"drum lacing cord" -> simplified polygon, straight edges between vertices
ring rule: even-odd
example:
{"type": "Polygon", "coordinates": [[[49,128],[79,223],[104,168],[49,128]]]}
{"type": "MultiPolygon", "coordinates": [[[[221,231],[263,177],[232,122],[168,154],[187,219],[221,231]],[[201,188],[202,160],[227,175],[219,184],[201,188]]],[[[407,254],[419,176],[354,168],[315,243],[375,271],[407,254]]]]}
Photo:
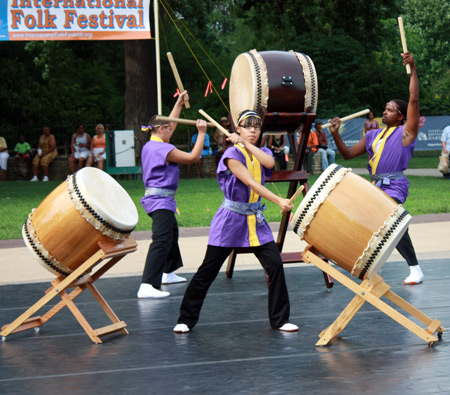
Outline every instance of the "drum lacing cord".
{"type": "Polygon", "coordinates": [[[77,196],[77,197],[85,209],[98,221],[107,228],[115,232],[122,234],[128,234],[132,232],[132,230],[123,230],[116,227],[106,221],[96,213],[94,209],[92,209],[83,197],[78,187],[76,179],[76,173],[74,173],[72,177],[73,184],[74,186],[74,190],[77,196]]]}
{"type": "Polygon", "coordinates": [[[365,274],[369,269],[380,252],[384,245],[388,240],[392,234],[401,223],[407,215],[409,215],[408,211],[404,210],[400,215],[394,222],[390,228],[383,237],[382,239],[374,250],[369,258],[366,263],[359,276],[359,279],[363,279],[365,274]]]}
{"type": "MultiPolygon", "coordinates": [[[[169,12],[168,7],[175,16],[173,9],[163,0],[159,0],[164,9],[166,13],[170,19],[183,40],[186,45],[202,71],[206,77],[209,82],[210,80],[214,93],[216,94],[223,105],[227,112],[231,112],[230,111],[216,88],[212,82],[211,78],[210,78],[197,57],[181,31],[175,22],[174,18],[172,16],[169,12]]],[[[223,73],[216,64],[206,52],[183,23],[179,18],[177,18],[183,26],[208,57],[213,63],[223,76],[226,78],[223,73]]]]}
{"type": "Polygon", "coordinates": [[[39,257],[39,258],[55,271],[59,273],[64,276],[67,276],[67,273],[60,269],[56,266],[49,260],[45,257],[36,245],[33,240],[30,234],[30,232],[28,228],[27,220],[24,225],[24,229],[26,237],[29,243],[33,250],[39,257]]]}
{"type": "Polygon", "coordinates": [[[305,58],[307,62],[310,74],[311,80],[311,101],[314,108],[313,110],[314,112],[318,109],[315,108],[317,103],[316,102],[316,98],[317,92],[316,94],[317,83],[315,79],[315,75],[311,60],[306,54],[302,54],[305,58]]]}
{"type": "Polygon", "coordinates": [[[257,111],[259,111],[261,107],[262,103],[262,92],[261,71],[258,64],[257,60],[253,53],[249,51],[250,52],[247,52],[251,58],[253,62],[255,69],[257,85],[257,111]]]}
{"type": "Polygon", "coordinates": [[[338,165],[330,172],[324,180],[311,197],[312,198],[308,201],[296,222],[294,226],[294,232],[297,233],[299,227],[310,208],[313,203],[320,194],[324,188],[328,183],[341,168],[343,167],[338,165]]]}

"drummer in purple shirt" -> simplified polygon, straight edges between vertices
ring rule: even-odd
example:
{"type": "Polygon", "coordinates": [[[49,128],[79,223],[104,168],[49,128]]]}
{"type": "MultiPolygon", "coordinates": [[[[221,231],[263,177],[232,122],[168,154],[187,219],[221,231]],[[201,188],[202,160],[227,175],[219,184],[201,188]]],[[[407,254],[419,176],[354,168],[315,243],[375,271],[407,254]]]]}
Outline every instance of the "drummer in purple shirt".
{"type": "MultiPolygon", "coordinates": [[[[178,186],[179,174],[178,164],[191,164],[198,161],[203,147],[207,127],[205,121],[197,120],[197,127],[199,134],[197,141],[191,153],[179,150],[169,142],[177,124],[173,122],[166,124],[160,124],[151,120],[150,125],[142,128],[151,132],[150,141],[145,144],[142,151],[142,162],[143,180],[145,188],[145,195],[141,200],[141,205],[152,219],[152,241],[147,256],[141,284],[137,294],[137,298],[161,298],[169,296],[169,292],[160,291],[161,284],[183,283],[187,280],[177,275],[173,272],[183,266],[178,241],[178,225],[175,216],[177,209],[175,194],[178,186]]],[[[184,103],[188,98],[187,91],[181,93],[170,115],[175,118],[179,116],[184,103]]]]}
{"type": "Polygon", "coordinates": [[[273,329],[292,332],[299,330],[296,325],[289,323],[290,306],[281,257],[269,226],[262,213],[266,207],[260,201],[262,197],[278,205],[283,212],[289,211],[293,208],[289,200],[277,196],[264,187],[264,180],[271,175],[275,162],[270,149],[259,147],[258,143],[261,132],[261,119],[255,111],[244,111],[239,117],[237,126],[238,134],[233,133],[227,140],[235,144],[240,144],[244,146],[235,145],[227,149],[220,160],[217,170],[217,181],[224,194],[223,202],[211,222],[209,240],[205,257],[202,264],[192,279],[185,293],[180,310],[179,322],[174,328],[175,333],[187,333],[196,325],[204,299],[210,286],[216,277],[223,263],[234,248],[241,247],[250,247],[269,276],[268,307],[270,324],[273,329]]]}
{"type": "MultiPolygon", "coordinates": [[[[344,159],[351,159],[367,152],[369,156],[368,169],[371,175],[372,182],[398,203],[404,204],[408,195],[409,187],[409,181],[403,173],[407,168],[414,149],[419,129],[420,110],[419,105],[419,85],[416,67],[413,56],[408,52],[402,55],[404,65],[409,64],[411,68],[409,87],[409,104],[397,99],[389,101],[385,107],[382,120],[387,127],[383,129],[379,129],[368,131],[362,140],[351,147],[347,147],[339,135],[339,129],[341,122],[339,118],[332,118],[330,130],[338,149],[344,159]]],[[[397,245],[397,249],[409,265],[410,274],[404,281],[404,285],[412,285],[421,283],[425,279],[418,262],[413,245],[407,231],[397,245]]]]}

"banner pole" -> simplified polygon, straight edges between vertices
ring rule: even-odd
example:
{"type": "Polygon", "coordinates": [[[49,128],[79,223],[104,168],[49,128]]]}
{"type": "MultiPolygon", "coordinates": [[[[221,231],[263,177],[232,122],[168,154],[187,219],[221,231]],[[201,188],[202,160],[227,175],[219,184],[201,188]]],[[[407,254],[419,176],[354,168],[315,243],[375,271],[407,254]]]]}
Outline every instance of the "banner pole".
{"type": "Polygon", "coordinates": [[[158,4],[159,0],[154,0],[154,15],[155,37],[155,41],[156,63],[156,71],[157,93],[157,102],[158,114],[162,114],[162,102],[161,83],[161,79],[160,56],[160,52],[159,29],[159,8],[158,4]]]}

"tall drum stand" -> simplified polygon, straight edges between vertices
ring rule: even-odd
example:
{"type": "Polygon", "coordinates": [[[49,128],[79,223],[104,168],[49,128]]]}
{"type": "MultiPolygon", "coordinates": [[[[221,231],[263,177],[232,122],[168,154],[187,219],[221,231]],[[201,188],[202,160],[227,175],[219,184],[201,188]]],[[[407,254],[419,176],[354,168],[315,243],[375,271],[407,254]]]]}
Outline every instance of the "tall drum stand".
{"type": "Polygon", "coordinates": [[[51,287],[45,291],[46,295],[37,302],[10,324],[3,326],[1,331],[2,341],[5,341],[7,336],[11,334],[34,328],[36,332],[37,330],[66,306],[67,306],[90,338],[95,343],[102,343],[100,337],[117,332],[128,334],[125,322],[119,319],[95,286],[94,282],[98,279],[126,255],[137,250],[137,242],[130,236],[120,244],[116,244],[108,242],[98,242],[100,249],[67,277],[58,277],[51,282],[51,287]],[[110,320],[112,324],[96,329],[92,327],[74,303],[74,299],[87,289],[90,291],[110,320]],[[61,301],[41,316],[32,316],[59,294],[61,301]],[[96,271],[88,274],[96,265],[100,265],[96,271]],[[75,288],[69,293],[65,292],[69,288],[75,288]]]}

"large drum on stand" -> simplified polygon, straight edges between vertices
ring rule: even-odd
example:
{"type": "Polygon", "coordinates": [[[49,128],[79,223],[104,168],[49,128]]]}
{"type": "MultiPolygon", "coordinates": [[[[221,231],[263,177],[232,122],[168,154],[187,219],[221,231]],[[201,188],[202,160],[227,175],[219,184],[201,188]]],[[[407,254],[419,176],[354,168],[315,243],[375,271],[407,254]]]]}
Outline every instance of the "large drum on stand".
{"type": "Polygon", "coordinates": [[[267,126],[274,124],[298,125],[302,113],[315,113],[317,108],[318,94],[317,76],[313,62],[307,55],[292,51],[261,51],[252,50],[238,56],[235,60],[231,72],[229,94],[231,116],[235,124],[241,112],[248,109],[258,111],[263,109],[270,114],[270,119],[266,119],[263,123],[267,126]]]}
{"type": "Polygon", "coordinates": [[[126,191],[108,174],[96,168],[88,167],[80,170],[71,176],[50,193],[36,209],[32,211],[24,225],[22,231],[23,238],[28,248],[39,263],[52,273],[58,276],[67,276],[99,250],[98,241],[107,241],[119,244],[124,240],[128,238],[138,222],[138,213],[135,205],[126,191]]]}
{"type": "Polygon", "coordinates": [[[310,189],[298,208],[290,223],[295,233],[310,244],[323,256],[333,261],[352,275],[361,279],[369,279],[379,271],[405,232],[411,220],[409,213],[381,190],[365,179],[338,165],[333,164],[326,169],[310,189]]]}

